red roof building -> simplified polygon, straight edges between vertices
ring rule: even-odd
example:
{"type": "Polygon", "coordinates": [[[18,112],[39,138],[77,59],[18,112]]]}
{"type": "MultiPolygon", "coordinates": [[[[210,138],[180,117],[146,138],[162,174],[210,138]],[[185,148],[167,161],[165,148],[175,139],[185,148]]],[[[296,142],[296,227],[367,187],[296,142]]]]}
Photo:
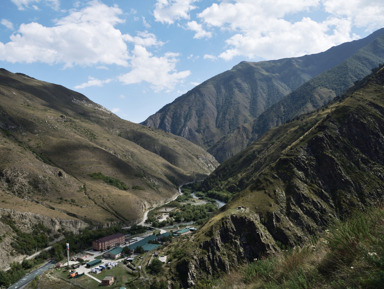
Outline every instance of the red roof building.
{"type": "Polygon", "coordinates": [[[108,250],[112,248],[117,247],[125,243],[125,237],[122,233],[119,233],[112,235],[101,238],[92,242],[92,245],[93,249],[98,251],[103,250],[108,250]]]}

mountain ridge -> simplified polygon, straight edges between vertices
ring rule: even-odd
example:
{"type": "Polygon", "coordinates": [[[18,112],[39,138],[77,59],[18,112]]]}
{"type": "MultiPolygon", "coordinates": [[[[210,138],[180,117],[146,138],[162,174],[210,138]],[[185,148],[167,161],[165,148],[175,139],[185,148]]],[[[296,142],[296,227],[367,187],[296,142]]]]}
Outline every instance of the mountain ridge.
{"type": "MultiPolygon", "coordinates": [[[[156,113],[148,118],[143,124],[182,136],[205,148],[221,162],[245,148],[252,140],[253,129],[249,127],[251,122],[259,117],[267,110],[313,78],[338,65],[371,43],[379,37],[383,37],[384,29],[380,29],[365,38],[342,44],[320,53],[293,58],[287,58],[278,60],[255,62],[242,62],[231,69],[209,79],[178,98],[173,102],[165,106],[156,113]],[[238,134],[233,136],[233,143],[226,145],[225,141],[230,133],[238,130],[238,134]]],[[[315,97],[323,104],[335,96],[329,97],[329,92],[322,90],[315,97]]],[[[369,70],[363,77],[368,74],[370,70],[380,64],[384,60],[380,58],[369,64],[369,70]]],[[[349,82],[348,87],[354,84],[349,82]]],[[[372,62],[369,58],[367,62],[372,62]]]]}

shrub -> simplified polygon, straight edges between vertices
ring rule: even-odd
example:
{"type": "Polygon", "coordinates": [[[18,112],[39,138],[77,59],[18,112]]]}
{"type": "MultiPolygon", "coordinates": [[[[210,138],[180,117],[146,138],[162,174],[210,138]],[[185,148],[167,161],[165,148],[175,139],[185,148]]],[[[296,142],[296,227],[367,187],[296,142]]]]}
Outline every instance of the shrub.
{"type": "Polygon", "coordinates": [[[149,269],[150,274],[158,274],[162,272],[163,268],[162,266],[163,264],[159,259],[155,258],[154,258],[149,266],[146,267],[149,269]]]}
{"type": "Polygon", "coordinates": [[[111,177],[106,176],[99,172],[97,173],[93,173],[89,175],[94,179],[99,180],[103,180],[105,183],[115,187],[121,190],[127,190],[129,189],[127,185],[119,180],[111,177]]]}

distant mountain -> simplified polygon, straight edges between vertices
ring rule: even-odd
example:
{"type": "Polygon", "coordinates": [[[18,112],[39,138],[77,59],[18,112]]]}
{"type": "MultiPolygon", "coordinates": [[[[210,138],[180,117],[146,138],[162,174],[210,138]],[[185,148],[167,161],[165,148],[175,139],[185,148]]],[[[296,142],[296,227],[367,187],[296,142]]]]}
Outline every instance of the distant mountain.
{"type": "MultiPolygon", "coordinates": [[[[265,127],[270,127],[281,122],[290,115],[308,111],[325,103],[352,85],[355,80],[360,79],[368,74],[370,70],[384,61],[382,55],[384,50],[381,44],[384,33],[384,28],[363,39],[343,44],[332,48],[322,53],[300,57],[254,63],[250,62],[243,62],[231,69],[208,80],[164,107],[158,112],[147,119],[143,124],[182,136],[195,143],[209,150],[220,161],[227,159],[243,149],[254,139],[253,125],[249,123],[260,116],[268,109],[288,95],[315,77],[343,63],[359,52],[360,56],[349,62],[347,69],[351,69],[350,74],[343,74],[345,79],[340,79],[336,91],[320,89],[314,97],[315,103],[293,99],[296,103],[281,103],[283,112],[273,110],[277,114],[283,113],[283,118],[278,120],[274,119],[266,121],[265,127]],[[303,102],[307,107],[298,108],[303,102]],[[234,136],[227,136],[230,132],[235,132],[234,136]]],[[[302,98],[302,93],[295,98],[302,98]]],[[[254,129],[260,133],[262,129],[254,129]]],[[[323,79],[326,83],[329,79],[323,79]]]]}
{"type": "Polygon", "coordinates": [[[260,115],[253,120],[237,128],[231,133],[225,136],[211,147],[208,151],[216,157],[221,162],[233,156],[241,151],[270,129],[286,122],[302,114],[310,112],[322,106],[330,101],[337,96],[342,94],[356,82],[372,72],[371,70],[384,62],[384,28],[375,34],[376,36],[369,44],[358,50],[350,57],[335,67],[326,71],[311,79],[267,109],[260,115]]]}
{"type": "Polygon", "coordinates": [[[178,186],[186,182],[205,177],[218,165],[215,159],[199,147],[180,137],[123,120],[101,106],[91,101],[83,95],[60,86],[40,81],[22,74],[14,74],[2,69],[0,75],[0,208],[45,215],[53,218],[79,220],[88,224],[103,224],[117,222],[131,224],[141,219],[145,209],[162,203],[176,195],[178,186]]]}
{"type": "Polygon", "coordinates": [[[369,77],[360,82],[344,96],[328,106],[270,130],[245,150],[222,164],[204,182],[201,188],[205,191],[231,191],[234,197],[220,212],[206,223],[183,247],[183,255],[173,266],[175,274],[185,287],[194,287],[199,280],[207,280],[224,272],[235,272],[239,265],[296,245],[301,245],[326,228],[335,220],[344,218],[358,210],[364,211],[369,207],[379,203],[383,200],[384,178],[384,66],[369,77]]]}

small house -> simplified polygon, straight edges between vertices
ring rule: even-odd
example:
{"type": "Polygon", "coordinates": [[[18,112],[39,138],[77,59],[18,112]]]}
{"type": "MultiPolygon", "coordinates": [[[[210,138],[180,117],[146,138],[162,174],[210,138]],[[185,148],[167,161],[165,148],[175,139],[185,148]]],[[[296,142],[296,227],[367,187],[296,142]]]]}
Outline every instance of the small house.
{"type": "Polygon", "coordinates": [[[114,276],[107,276],[102,280],[101,285],[104,286],[109,286],[113,284],[115,280],[114,281],[114,276]]]}

